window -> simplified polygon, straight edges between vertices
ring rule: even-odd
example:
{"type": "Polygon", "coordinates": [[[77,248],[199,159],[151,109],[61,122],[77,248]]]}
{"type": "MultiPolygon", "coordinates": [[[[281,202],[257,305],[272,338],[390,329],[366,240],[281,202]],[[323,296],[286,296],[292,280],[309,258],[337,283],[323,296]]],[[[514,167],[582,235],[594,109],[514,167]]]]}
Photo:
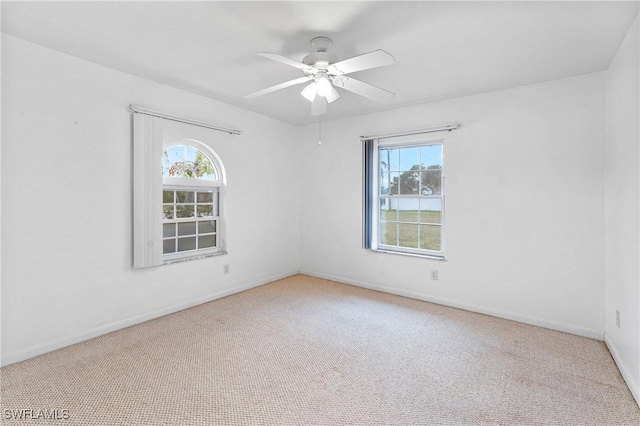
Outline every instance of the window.
{"type": "Polygon", "coordinates": [[[220,251],[220,239],[219,235],[220,223],[219,210],[221,182],[219,168],[212,153],[208,154],[206,148],[190,141],[166,147],[163,152],[163,163],[162,168],[163,180],[162,203],[162,251],[165,261],[200,255],[212,254],[220,251]]]}
{"type": "Polygon", "coordinates": [[[220,157],[208,146],[221,143],[223,135],[212,135],[209,128],[168,120],[145,113],[133,113],[133,268],[153,267],[181,260],[225,253],[224,192],[227,177],[220,157]]]}
{"type": "Polygon", "coordinates": [[[370,140],[365,142],[365,247],[375,250],[439,257],[444,257],[443,237],[444,233],[443,150],[443,140],[409,140],[405,138],[390,138],[386,140],[370,140]]]}

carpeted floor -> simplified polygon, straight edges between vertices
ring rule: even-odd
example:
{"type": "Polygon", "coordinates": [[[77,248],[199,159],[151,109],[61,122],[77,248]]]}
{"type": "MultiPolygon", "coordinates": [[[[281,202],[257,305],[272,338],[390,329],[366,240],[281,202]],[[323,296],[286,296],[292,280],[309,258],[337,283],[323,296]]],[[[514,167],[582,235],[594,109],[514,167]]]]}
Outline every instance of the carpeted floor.
{"type": "Polygon", "coordinates": [[[313,424],[562,425],[640,425],[640,412],[602,342],[437,305],[298,275],[113,333],[1,369],[2,420],[8,424],[107,425],[313,424]],[[5,409],[58,410],[59,420],[8,421],[5,409]]]}

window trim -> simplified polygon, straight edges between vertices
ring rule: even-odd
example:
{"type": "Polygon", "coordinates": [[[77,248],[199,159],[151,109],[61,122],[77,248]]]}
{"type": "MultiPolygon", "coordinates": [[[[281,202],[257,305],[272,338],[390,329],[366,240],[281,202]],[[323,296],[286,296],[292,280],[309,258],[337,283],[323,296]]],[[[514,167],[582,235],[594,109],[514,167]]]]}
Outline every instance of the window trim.
{"type": "MultiPolygon", "coordinates": [[[[441,260],[445,260],[446,225],[445,221],[446,213],[445,200],[446,189],[445,184],[446,180],[445,171],[445,137],[441,135],[426,136],[423,134],[398,137],[389,137],[388,140],[382,139],[369,139],[373,142],[370,169],[364,171],[372,176],[365,176],[365,192],[369,189],[371,193],[365,196],[365,204],[367,197],[371,197],[371,205],[365,205],[365,226],[370,229],[365,229],[365,241],[368,235],[371,241],[365,242],[365,248],[375,252],[395,254],[402,254],[411,256],[441,260]],[[442,173],[441,182],[441,192],[440,196],[407,195],[406,198],[441,199],[441,238],[439,251],[387,245],[380,243],[380,225],[379,208],[380,204],[379,183],[380,176],[379,153],[381,147],[395,147],[400,148],[430,145],[442,145],[441,169],[442,173]],[[367,181],[371,182],[371,188],[367,188],[367,181]],[[368,216],[366,209],[371,209],[368,216]]],[[[365,162],[368,160],[365,146],[365,162]]],[[[401,193],[397,197],[402,198],[401,193]]]]}

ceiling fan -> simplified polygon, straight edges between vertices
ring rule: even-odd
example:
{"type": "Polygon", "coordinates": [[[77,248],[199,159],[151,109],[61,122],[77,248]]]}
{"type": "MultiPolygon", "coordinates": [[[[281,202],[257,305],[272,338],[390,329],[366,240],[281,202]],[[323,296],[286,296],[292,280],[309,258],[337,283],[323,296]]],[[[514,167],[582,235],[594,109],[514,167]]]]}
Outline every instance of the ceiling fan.
{"type": "Polygon", "coordinates": [[[257,55],[300,69],[305,76],[263,89],[245,96],[248,100],[292,86],[305,83],[310,83],[302,90],[301,95],[311,102],[311,115],[320,115],[326,112],[327,104],[333,102],[341,96],[335,87],[340,88],[379,102],[390,102],[396,94],[353,78],[347,75],[355,72],[389,65],[394,63],[393,56],[382,50],[377,50],[337,62],[336,56],[326,50],[333,44],[331,38],[320,36],[312,39],[310,43],[317,51],[306,56],[299,62],[278,54],[261,52],[257,55]]]}

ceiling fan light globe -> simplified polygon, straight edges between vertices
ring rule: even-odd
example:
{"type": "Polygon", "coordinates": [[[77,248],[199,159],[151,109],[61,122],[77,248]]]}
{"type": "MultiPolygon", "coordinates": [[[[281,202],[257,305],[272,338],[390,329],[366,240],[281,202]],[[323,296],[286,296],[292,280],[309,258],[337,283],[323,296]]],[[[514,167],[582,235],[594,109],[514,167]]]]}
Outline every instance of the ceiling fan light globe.
{"type": "Polygon", "coordinates": [[[301,93],[301,95],[311,102],[315,99],[317,92],[317,84],[314,82],[312,82],[304,88],[301,93]]]}
{"type": "Polygon", "coordinates": [[[316,79],[317,93],[319,96],[326,97],[332,92],[333,88],[332,84],[326,76],[321,75],[316,79]]]}
{"type": "Polygon", "coordinates": [[[330,103],[334,102],[336,100],[340,97],[340,95],[336,89],[334,88],[336,87],[332,87],[330,92],[326,97],[327,102],[330,103]]]}

